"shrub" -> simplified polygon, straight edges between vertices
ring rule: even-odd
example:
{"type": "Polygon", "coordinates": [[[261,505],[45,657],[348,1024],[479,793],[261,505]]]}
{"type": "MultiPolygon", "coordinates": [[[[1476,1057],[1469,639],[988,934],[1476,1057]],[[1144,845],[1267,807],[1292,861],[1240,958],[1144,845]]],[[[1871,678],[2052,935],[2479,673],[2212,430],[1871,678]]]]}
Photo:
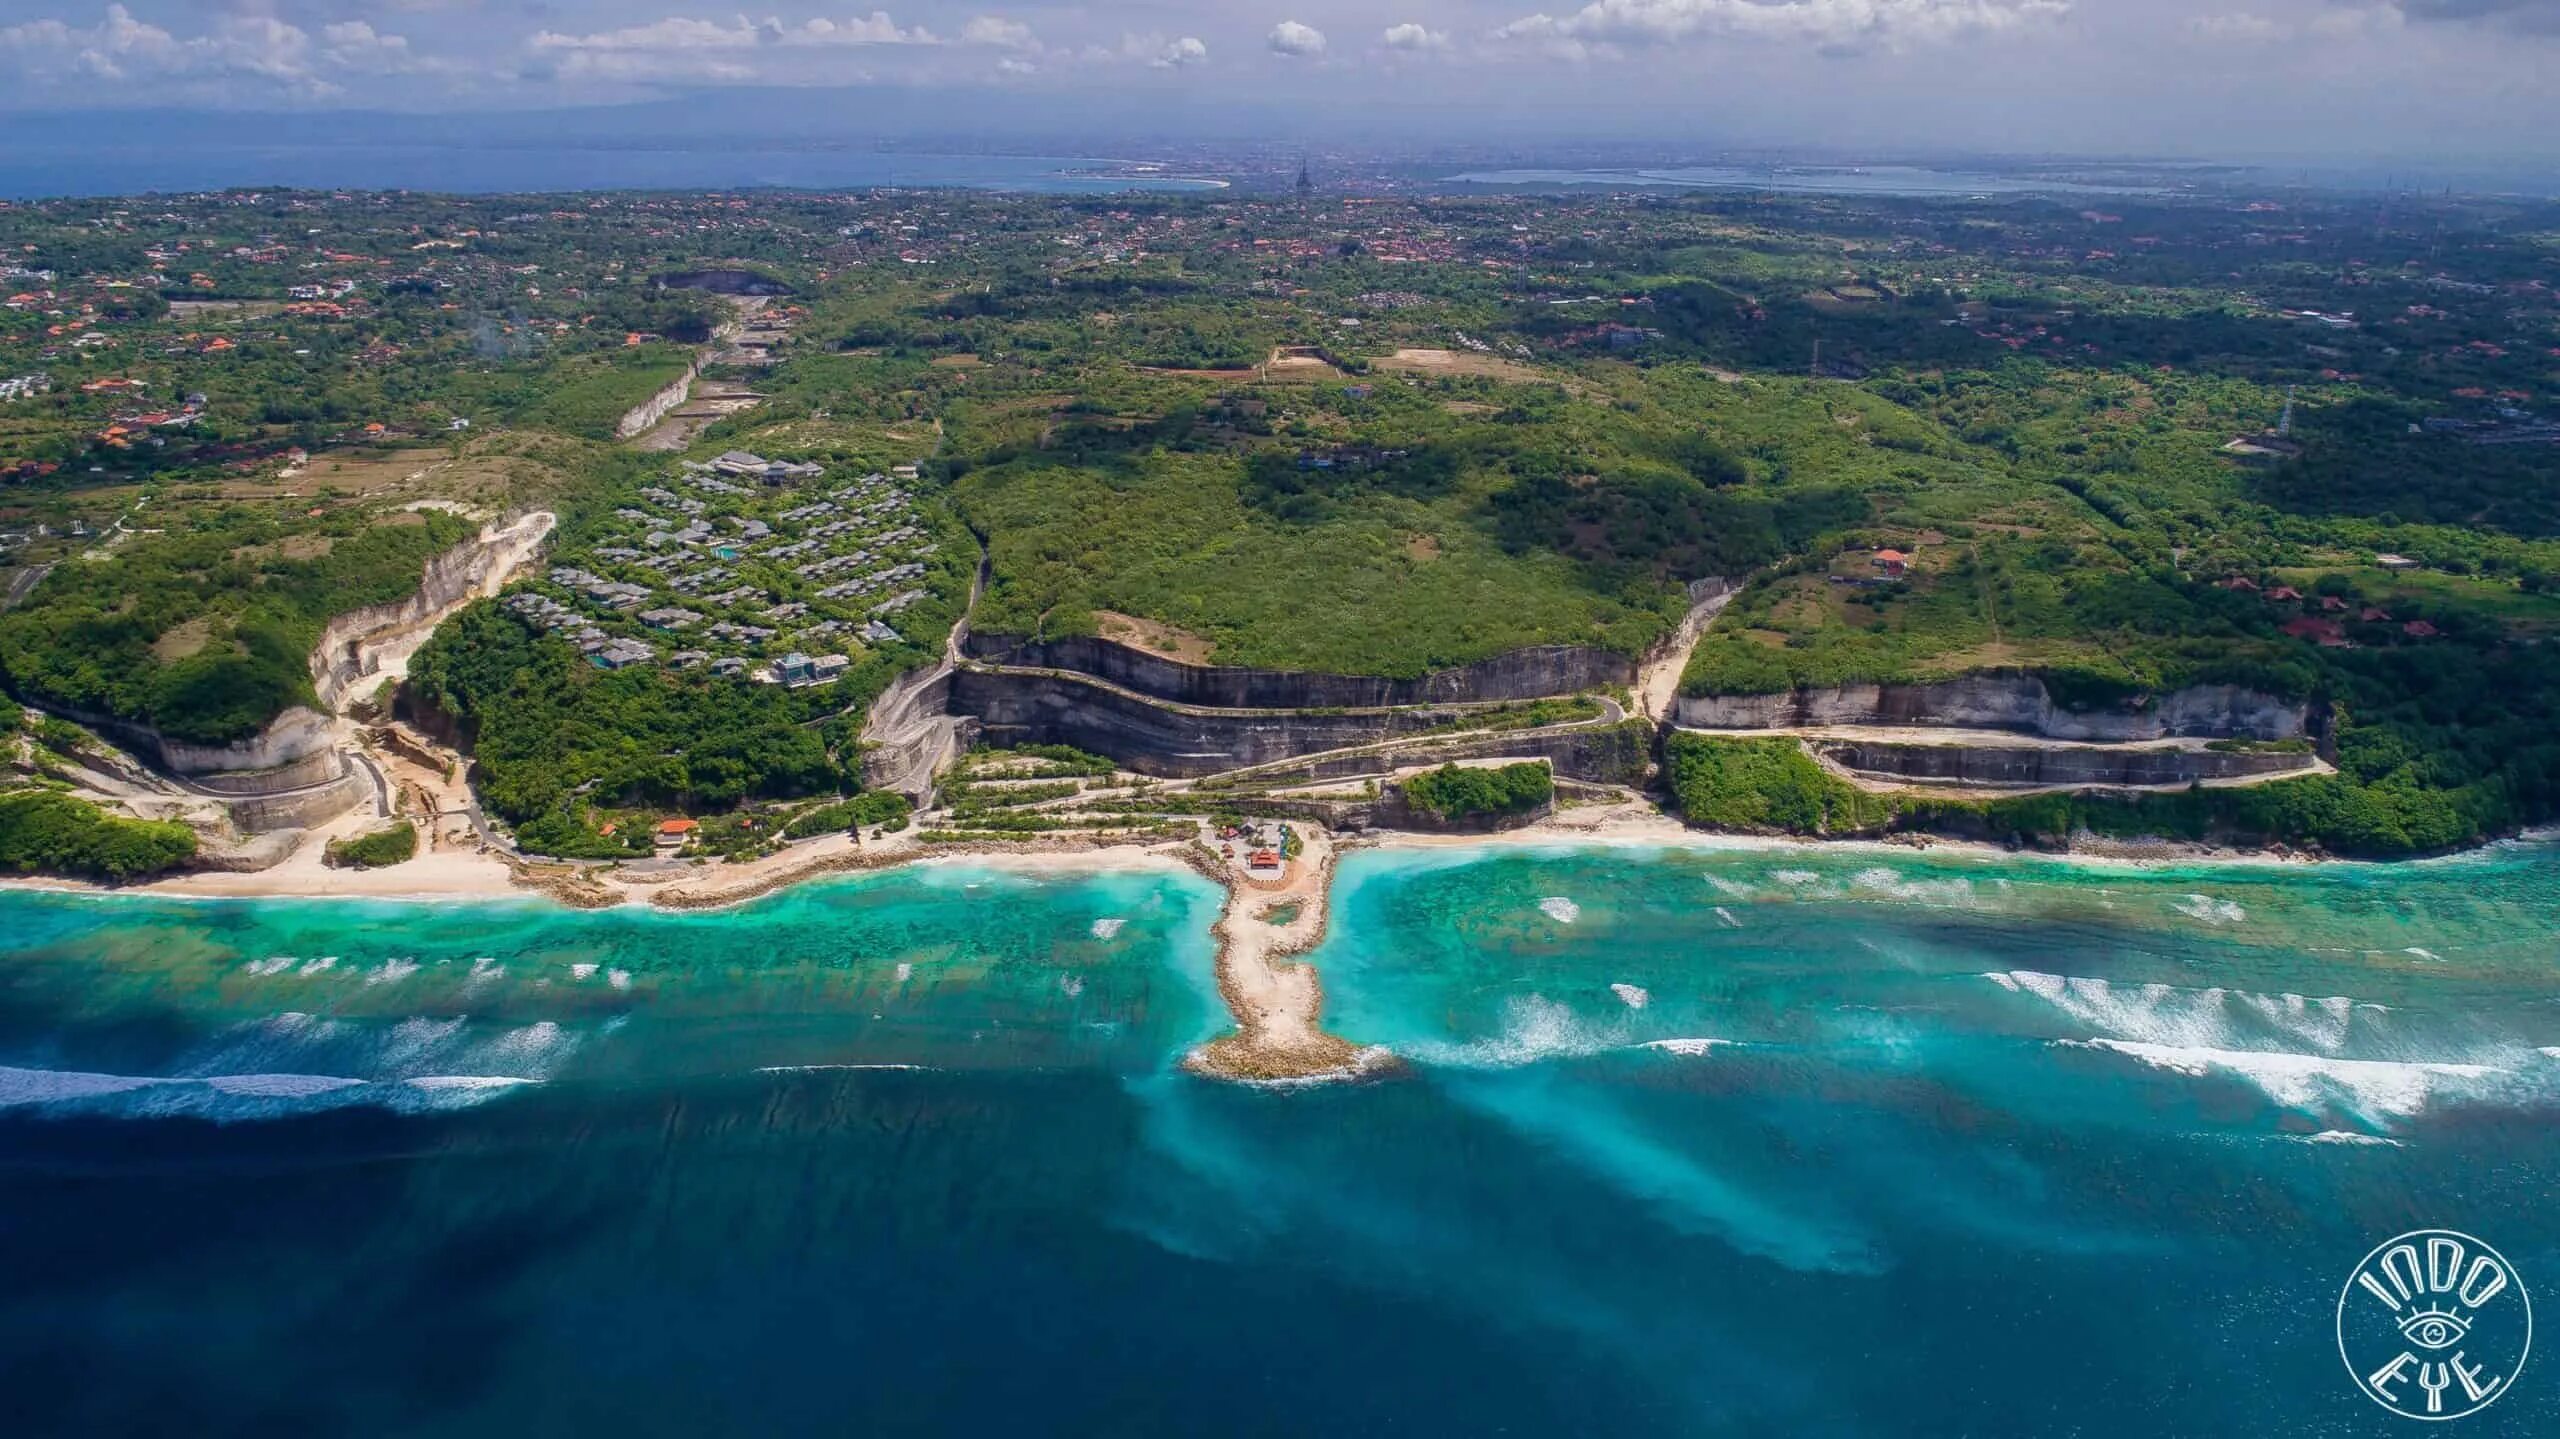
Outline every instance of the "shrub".
{"type": "Polygon", "coordinates": [[[0,795],[0,866],[22,873],[48,873],[119,882],[162,873],[195,857],[197,836],[182,823],[131,820],[107,814],[90,804],[52,791],[34,790],[0,795]]]}
{"type": "Polygon", "coordinates": [[[327,846],[327,860],[333,865],[367,869],[385,867],[405,862],[415,856],[418,846],[418,834],[414,823],[403,821],[389,827],[351,840],[333,841],[327,846]]]}
{"type": "Polygon", "coordinates": [[[1554,787],[1551,768],[1541,761],[1494,768],[1467,768],[1453,764],[1413,777],[1402,785],[1408,801],[1416,808],[1445,821],[1514,816],[1533,812],[1553,801],[1554,787]]]}

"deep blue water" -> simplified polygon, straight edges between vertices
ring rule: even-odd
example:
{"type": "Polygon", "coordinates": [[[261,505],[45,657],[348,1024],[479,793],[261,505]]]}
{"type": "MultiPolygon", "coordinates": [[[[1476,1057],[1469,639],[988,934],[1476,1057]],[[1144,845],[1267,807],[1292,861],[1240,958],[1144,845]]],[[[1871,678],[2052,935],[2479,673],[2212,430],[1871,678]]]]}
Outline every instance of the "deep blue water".
{"type": "MultiPolygon", "coordinates": [[[[1222,1024],[1207,971],[1215,893],[1187,874],[1040,878],[944,867],[827,884],[719,916],[584,915],[541,907],[174,903],[0,894],[0,1375],[13,1433],[645,1433],[2353,1435],[2408,1429],[2353,1392],[2331,1332],[2340,1285],[2373,1242],[2421,1226],[2478,1232],[2544,1294],[2560,1294],[2559,851],[2521,847],[2425,867],[2137,871],[1850,851],[1476,852],[1354,855],[1319,964],[1339,1031],[1406,1057],[1403,1076],[1362,1086],[1252,1090],[1182,1076],[1174,1060],[1222,1024]]],[[[2560,1431],[2560,1371],[2547,1356],[2462,1434],[2560,1431]]]]}

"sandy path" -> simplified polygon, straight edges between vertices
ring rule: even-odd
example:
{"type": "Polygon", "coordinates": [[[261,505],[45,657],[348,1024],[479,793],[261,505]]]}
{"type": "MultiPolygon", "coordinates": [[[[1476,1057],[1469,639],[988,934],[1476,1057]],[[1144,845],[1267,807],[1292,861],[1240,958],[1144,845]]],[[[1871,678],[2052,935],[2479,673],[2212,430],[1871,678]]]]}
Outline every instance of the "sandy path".
{"type": "Polygon", "coordinates": [[[1671,718],[1678,696],[1679,684],[1694,651],[1709,627],[1740,592],[1737,587],[1694,604],[1669,642],[1641,670],[1634,693],[1641,716],[1659,723],[1671,718]]]}

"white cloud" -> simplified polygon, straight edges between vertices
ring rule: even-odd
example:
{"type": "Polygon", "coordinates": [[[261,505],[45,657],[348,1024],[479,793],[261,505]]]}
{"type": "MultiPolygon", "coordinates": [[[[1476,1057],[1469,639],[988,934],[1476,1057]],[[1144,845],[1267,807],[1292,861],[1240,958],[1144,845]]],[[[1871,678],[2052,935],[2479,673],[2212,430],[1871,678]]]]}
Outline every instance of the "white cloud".
{"type": "Polygon", "coordinates": [[[2285,33],[2283,28],[2270,19],[2247,12],[2197,17],[2189,22],[2188,28],[2195,34],[2209,40],[2223,42],[2261,42],[2279,38],[2285,33]]]}
{"type": "Polygon", "coordinates": [[[728,22],[676,16],[614,30],[577,34],[543,30],[528,42],[534,49],[565,52],[660,53],[695,51],[750,51],[765,47],[790,48],[859,45],[937,45],[941,41],[924,27],[900,28],[886,12],[876,11],[868,16],[837,21],[822,17],[791,25],[771,17],[758,21],[741,15],[728,22]]]}
{"type": "Polygon", "coordinates": [[[100,86],[149,89],[154,100],[232,98],[240,87],[268,98],[327,99],[344,93],[332,73],[385,73],[424,68],[403,36],[380,33],[363,20],[326,25],[316,43],[311,32],[268,14],[219,16],[202,33],[184,34],[137,17],[122,4],[110,4],[93,26],[46,18],[0,28],[0,69],[14,70],[28,94],[62,88],[72,76],[86,82],[83,95],[96,95],[100,86]]]}
{"type": "Polygon", "coordinates": [[[1311,58],[1321,56],[1327,48],[1327,39],[1321,31],[1294,20],[1285,20],[1273,28],[1267,37],[1268,47],[1275,53],[1295,58],[1311,58]]]}
{"type": "Polygon", "coordinates": [[[979,16],[968,21],[961,31],[961,40],[968,44],[1018,50],[1038,49],[1039,43],[1030,27],[1023,23],[995,16],[979,16]]]}
{"type": "Polygon", "coordinates": [[[1207,45],[1197,37],[1185,36],[1166,41],[1156,42],[1142,42],[1149,51],[1148,63],[1155,68],[1172,69],[1181,68],[1206,61],[1210,55],[1207,45]]]}
{"type": "Polygon", "coordinates": [[[2069,14],[2073,0],[1596,0],[1570,15],[1533,14],[1497,28],[1496,39],[1631,47],[1670,44],[1702,37],[1731,37],[1802,41],[1828,47],[1910,40],[1932,41],[2005,30],[2069,14]]]}
{"type": "Polygon", "coordinates": [[[1388,48],[1403,51],[1425,51],[1445,48],[1449,37],[1443,32],[1433,31],[1418,23],[1402,23],[1390,27],[1384,32],[1383,41],[1388,48]]]}

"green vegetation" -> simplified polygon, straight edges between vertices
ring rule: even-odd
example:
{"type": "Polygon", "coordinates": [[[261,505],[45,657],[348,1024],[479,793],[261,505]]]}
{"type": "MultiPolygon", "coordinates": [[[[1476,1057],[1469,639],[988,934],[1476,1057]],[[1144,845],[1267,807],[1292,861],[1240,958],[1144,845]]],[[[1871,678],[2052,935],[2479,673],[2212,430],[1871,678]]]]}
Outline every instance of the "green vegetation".
{"type": "Polygon", "coordinates": [[[1580,567],[1558,554],[1510,553],[1495,536],[1441,506],[1389,494],[1365,496],[1312,525],[1291,524],[1254,511],[1242,494],[1243,465],[1220,456],[1155,452],[1107,467],[1021,461],[969,472],[955,487],[955,498],[972,527],[990,536],[995,576],[974,623],[982,632],[1054,636],[1099,634],[1105,612],[1138,616],[1194,638],[1211,663],[1408,677],[1539,644],[1590,645],[1633,654],[1660,636],[1677,616],[1676,592],[1650,583],[1609,594],[1586,587],[1580,567]]]}
{"type": "Polygon", "coordinates": [[[0,681],[27,700],[150,725],[174,739],[222,744],[254,735],[288,706],[315,703],[308,659],[328,618],[354,608],[393,600],[416,589],[426,559],[468,537],[470,526],[441,512],[408,512],[396,523],[351,513],[290,526],[271,513],[245,504],[199,515],[182,530],[133,537],[101,561],[58,565],[27,604],[0,617],[0,681]]]}
{"type": "Polygon", "coordinates": [[[800,839],[830,833],[857,833],[864,830],[904,831],[910,822],[913,807],[903,795],[872,790],[845,801],[823,805],[794,814],[784,831],[787,838],[800,839]]]}
{"type": "Polygon", "coordinates": [[[161,874],[192,860],[198,850],[196,836],[186,825],[170,822],[144,822],[112,816],[83,801],[50,790],[30,789],[0,793],[0,868],[16,872],[59,874],[110,882],[125,882],[161,874]]]}
{"type": "Polygon", "coordinates": [[[1695,825],[1739,832],[1840,838],[1913,830],[2059,849],[2081,831],[2109,838],[2248,844],[2305,843],[2345,857],[2392,859],[2453,849],[2492,833],[2500,816],[2482,807],[2494,801],[2474,791],[2439,789],[2398,779],[2366,784],[2350,773],[2279,781],[2253,786],[2125,795],[2057,793],[1975,800],[1871,794],[1822,769],[1793,738],[1739,739],[1681,733],[1671,736],[1666,747],[1666,780],[1681,814],[1695,825]]]}
{"type": "MultiPolygon", "coordinates": [[[[1179,197],[840,196],[595,196],[550,208],[523,199],[293,194],[29,203],[0,214],[0,237],[48,292],[0,316],[0,342],[52,382],[0,415],[0,540],[52,576],[0,621],[0,689],[205,743],[240,739],[309,694],[308,649],[328,615],[400,593],[463,522],[406,504],[446,496],[512,509],[533,482],[562,517],[555,562],[512,596],[557,624],[549,639],[484,606],[445,627],[403,703],[454,720],[490,806],[532,848],[609,858],[648,852],[650,820],[670,808],[704,818],[702,853],[753,852],[805,807],[856,804],[861,711],[891,676],[936,654],[987,546],[981,633],[1109,638],[1185,661],[1407,677],[1543,644],[1646,654],[1710,575],[1745,585],[1682,677],[1690,695],[2027,671],[2068,706],[2106,707],[2222,682],[2307,704],[2338,776],[2135,801],[2003,801],[1874,812],[1775,755],[1722,758],[1689,778],[1701,822],[1820,831],[1928,824],[1988,835],[2053,835],[2057,826],[2314,840],[2341,853],[2423,853],[2560,816],[2560,510],[2544,442],[2560,307],[2546,281],[2560,206],[2522,199],[2289,197],[2280,221],[2203,181],[2173,195],[1980,202],[1754,195],[1375,196],[1353,210],[1179,197]],[[670,456],[609,444],[615,419],[679,373],[726,304],[651,278],[736,265],[776,278],[798,327],[773,366],[727,372],[769,397],[670,456]],[[825,492],[692,484],[676,467],[732,447],[826,464],[825,492]],[[797,651],[850,657],[845,679],[794,691],[707,672],[797,651]],[[652,645],[657,663],[605,673],[562,640],[586,632],[652,645]],[[855,477],[904,467],[894,521],[855,477]],[[2230,443],[2263,435],[2298,386],[2292,447],[2230,443]]],[[[1059,757],[973,762],[955,783],[977,833],[1032,832],[1054,787],[1111,769],[1059,757]]],[[[1589,700],[1539,700],[1475,718],[1487,727],[1593,717],[1589,700]]]]}
{"type": "Polygon", "coordinates": [[[1551,767],[1541,761],[1491,768],[1448,765],[1403,781],[1405,797],[1416,809],[1448,822],[1515,817],[1534,813],[1552,803],[1555,791],[1551,767]]]}
{"type": "Polygon", "coordinates": [[[416,856],[419,838],[415,825],[406,820],[353,839],[330,842],[326,850],[328,862],[335,866],[369,869],[386,867],[406,862],[416,856]]]}
{"type": "Polygon", "coordinates": [[[556,365],[545,378],[540,399],[516,412],[516,422],[596,440],[612,440],[623,416],[681,377],[692,356],[679,346],[645,345],[615,350],[556,365]]]}
{"type": "Polygon", "coordinates": [[[2043,678],[2058,698],[2085,706],[2201,683],[2233,683],[2298,699],[2313,687],[2316,667],[2302,647],[2277,634],[2275,618],[2257,598],[2183,583],[2173,575],[2142,572],[2104,545],[2003,540],[1917,547],[1908,575],[1882,579],[1865,552],[1811,557],[1748,586],[1694,653],[1681,687],[1687,694],[1755,694],[1863,683],[1926,683],[1991,668],[2024,669],[2043,678]]]}
{"type": "Polygon", "coordinates": [[[696,812],[726,809],[748,799],[784,799],[858,789],[858,708],[893,676],[889,665],[871,664],[833,686],[798,691],[654,669],[599,672],[558,639],[538,637],[496,604],[483,601],[451,619],[411,663],[411,688],[416,699],[458,722],[474,748],[474,782],[491,812],[516,828],[517,841],[527,849],[570,857],[612,857],[647,852],[648,835],[633,824],[602,835],[608,812],[654,807],[696,812]]]}

